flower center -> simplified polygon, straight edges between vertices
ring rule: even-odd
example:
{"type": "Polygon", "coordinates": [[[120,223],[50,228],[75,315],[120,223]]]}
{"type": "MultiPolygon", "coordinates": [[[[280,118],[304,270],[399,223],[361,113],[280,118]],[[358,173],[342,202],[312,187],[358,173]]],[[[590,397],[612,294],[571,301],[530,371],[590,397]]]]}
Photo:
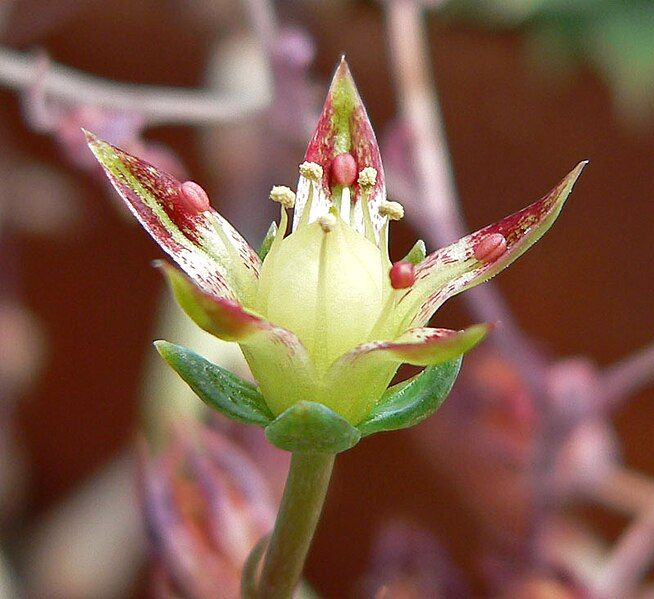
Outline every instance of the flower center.
{"type": "Polygon", "coordinates": [[[276,251],[269,254],[262,267],[256,303],[257,310],[272,322],[290,330],[298,336],[312,356],[318,372],[323,373],[336,358],[357,345],[368,340],[370,333],[382,310],[383,298],[382,282],[383,278],[381,253],[377,246],[355,231],[341,219],[330,214],[330,222],[314,222],[303,226],[281,241],[276,251]]]}

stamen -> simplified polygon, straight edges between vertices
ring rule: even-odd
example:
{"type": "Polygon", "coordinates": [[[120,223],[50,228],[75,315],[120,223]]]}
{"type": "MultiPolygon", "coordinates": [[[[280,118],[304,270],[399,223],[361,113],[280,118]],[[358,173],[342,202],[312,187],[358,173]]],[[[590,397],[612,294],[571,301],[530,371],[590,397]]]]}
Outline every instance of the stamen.
{"type": "Polygon", "coordinates": [[[499,233],[495,233],[485,237],[475,245],[473,250],[474,256],[477,260],[484,263],[493,262],[500,258],[507,251],[507,243],[505,237],[499,233]]]}
{"type": "Polygon", "coordinates": [[[373,167],[366,167],[359,172],[358,181],[361,192],[361,200],[365,237],[374,244],[377,244],[369,206],[369,195],[376,182],[377,172],[373,167]]]}
{"type": "Polygon", "coordinates": [[[350,186],[355,182],[357,175],[357,166],[355,158],[348,152],[337,155],[333,158],[331,166],[331,176],[334,183],[344,186],[350,186]]]}
{"type": "Polygon", "coordinates": [[[273,186],[270,193],[270,198],[272,201],[280,203],[283,207],[289,209],[294,207],[296,198],[295,194],[289,187],[285,186],[273,186]]]}
{"type": "Polygon", "coordinates": [[[301,227],[305,225],[309,222],[310,214],[312,206],[314,194],[314,188],[316,184],[310,180],[308,182],[309,187],[308,196],[307,200],[302,210],[302,213],[297,227],[301,227]]]}
{"type": "Polygon", "coordinates": [[[401,220],[404,216],[404,208],[400,203],[392,201],[385,201],[381,203],[379,208],[379,212],[382,216],[386,216],[391,220],[396,221],[401,220]]]}
{"type": "Polygon", "coordinates": [[[358,179],[358,183],[360,187],[364,189],[368,189],[372,188],[376,184],[377,176],[377,171],[372,167],[366,167],[359,172],[358,179]]]}
{"type": "Polygon", "coordinates": [[[204,212],[210,209],[210,202],[207,194],[201,186],[192,181],[187,181],[181,184],[181,198],[186,209],[193,213],[199,213],[204,212]]]}
{"type": "Polygon", "coordinates": [[[389,275],[392,288],[396,290],[409,288],[415,283],[415,274],[414,265],[410,262],[401,261],[393,264],[389,272],[389,275]]]}
{"type": "Polygon", "coordinates": [[[331,232],[337,224],[337,217],[331,213],[327,213],[318,218],[318,222],[320,226],[325,233],[331,232]]]}
{"type": "Polygon", "coordinates": [[[305,161],[299,167],[300,175],[311,181],[318,182],[322,179],[323,175],[323,170],[322,166],[317,163],[305,161]]]}

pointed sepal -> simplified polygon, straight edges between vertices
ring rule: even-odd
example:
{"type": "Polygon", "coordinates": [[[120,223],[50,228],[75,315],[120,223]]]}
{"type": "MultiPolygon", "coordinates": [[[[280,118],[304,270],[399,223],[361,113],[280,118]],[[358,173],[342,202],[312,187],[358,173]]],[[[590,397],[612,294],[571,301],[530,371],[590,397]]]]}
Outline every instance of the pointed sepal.
{"type": "Polygon", "coordinates": [[[182,183],[173,176],[85,131],[89,147],[103,168],[110,182],[142,225],[166,253],[170,255],[197,285],[205,291],[217,296],[232,299],[246,298],[251,294],[259,273],[260,261],[257,255],[243,238],[227,221],[208,205],[208,199],[199,186],[191,182],[182,183]]]}
{"type": "Polygon", "coordinates": [[[266,438],[274,445],[284,450],[292,452],[337,453],[347,450],[357,444],[361,437],[361,433],[344,418],[333,411],[325,405],[309,401],[300,401],[289,408],[281,414],[265,428],[266,438]]]}
{"type": "MultiPolygon", "coordinates": [[[[305,155],[305,161],[315,163],[322,167],[322,180],[315,186],[312,200],[310,221],[314,220],[329,210],[333,198],[344,183],[343,176],[349,179],[348,186],[352,189],[351,198],[352,202],[351,225],[363,234],[365,230],[362,198],[364,191],[358,184],[357,173],[370,166],[376,170],[376,180],[374,185],[366,191],[371,223],[377,238],[384,221],[379,212],[379,206],[386,198],[385,180],[379,148],[372,126],[346,61],[342,59],[336,70],[319,120],[305,155]],[[341,171],[348,171],[344,176],[341,171]]],[[[311,182],[300,176],[297,193],[293,229],[297,227],[308,199],[311,182]]]]}
{"type": "Polygon", "coordinates": [[[264,399],[255,386],[188,349],[165,341],[155,341],[155,347],[162,357],[179,375],[205,404],[229,418],[242,423],[266,426],[274,419],[264,399]]]}
{"type": "Polygon", "coordinates": [[[488,324],[477,324],[460,331],[438,328],[415,328],[407,331],[392,341],[375,341],[362,344],[347,353],[334,363],[331,369],[345,368],[356,363],[360,363],[370,360],[397,363],[406,363],[419,366],[440,364],[455,359],[472,349],[484,339],[492,327],[488,324]]]}
{"type": "Polygon", "coordinates": [[[258,255],[262,263],[263,263],[271,248],[273,242],[278,232],[278,228],[277,223],[273,221],[270,226],[257,252],[258,255]]]}
{"type": "Polygon", "coordinates": [[[517,259],[542,237],[555,221],[581,172],[588,162],[580,163],[547,195],[527,207],[452,244],[429,255],[415,270],[416,282],[398,302],[398,312],[404,315],[404,326],[422,326],[447,299],[465,290],[475,286],[491,278],[517,259]]]}
{"type": "Polygon", "coordinates": [[[453,360],[438,365],[426,367],[422,372],[408,381],[389,388],[370,413],[357,427],[364,437],[378,432],[394,430],[411,427],[421,422],[433,414],[442,404],[450,392],[458,375],[462,361],[462,356],[453,360]]]}
{"type": "Polygon", "coordinates": [[[269,323],[249,313],[236,301],[210,295],[199,288],[186,276],[176,268],[164,261],[158,261],[154,264],[164,272],[170,288],[178,304],[184,311],[200,328],[221,339],[228,341],[241,341],[261,328],[265,327],[269,323]]]}

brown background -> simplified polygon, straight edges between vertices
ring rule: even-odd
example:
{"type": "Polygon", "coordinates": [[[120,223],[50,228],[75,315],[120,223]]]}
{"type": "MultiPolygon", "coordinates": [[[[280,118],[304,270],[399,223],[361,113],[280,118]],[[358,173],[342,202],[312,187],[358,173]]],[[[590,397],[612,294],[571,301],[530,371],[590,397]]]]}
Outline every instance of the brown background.
{"type": "MultiPolygon", "coordinates": [[[[458,186],[470,229],[485,225],[537,198],[582,158],[592,160],[556,227],[542,243],[497,280],[524,329],[554,355],[586,354],[605,365],[645,345],[654,336],[652,236],[654,221],[654,123],[643,123],[636,132],[617,120],[606,88],[590,73],[582,70],[573,77],[554,80],[525,57],[519,37],[445,25],[434,19],[431,24],[432,51],[458,186]]],[[[92,178],[77,172],[75,180],[84,193],[84,220],[75,234],[58,238],[24,235],[14,239],[22,298],[42,322],[49,343],[47,364],[35,388],[20,406],[20,439],[32,464],[31,513],[41,512],[79,483],[132,438],[137,418],[139,377],[152,334],[153,312],[161,280],[148,263],[159,254],[148,238],[118,214],[92,178]]],[[[375,525],[387,515],[406,514],[436,532],[449,531],[463,546],[473,531],[464,524],[448,525],[460,511],[447,489],[440,489],[425,457],[418,456],[406,433],[379,436],[342,456],[309,569],[327,595],[339,593],[358,574],[375,525]]],[[[212,35],[192,19],[184,21],[166,3],[117,1],[90,6],[42,35],[17,33],[12,44],[18,48],[45,46],[55,60],[83,70],[128,81],[174,85],[200,85],[212,35]]],[[[383,27],[378,10],[370,4],[338,11],[289,11],[291,19],[308,27],[318,46],[315,75],[326,79],[340,53],[345,50],[377,130],[382,131],[395,111],[383,27]]],[[[616,417],[626,459],[632,465],[654,475],[653,392],[636,396],[616,417]]],[[[35,156],[70,172],[51,140],[27,129],[13,94],[0,91],[0,121],[4,145],[26,158],[35,156]]],[[[207,180],[192,132],[185,128],[154,129],[150,136],[170,144],[186,162],[195,180],[207,180]]],[[[396,238],[398,255],[409,243],[408,231],[396,238]]],[[[450,308],[452,326],[465,321],[461,312],[450,308]]],[[[220,210],[220,188],[211,190],[220,210]]],[[[292,183],[293,172],[275,183],[292,183]]]]}

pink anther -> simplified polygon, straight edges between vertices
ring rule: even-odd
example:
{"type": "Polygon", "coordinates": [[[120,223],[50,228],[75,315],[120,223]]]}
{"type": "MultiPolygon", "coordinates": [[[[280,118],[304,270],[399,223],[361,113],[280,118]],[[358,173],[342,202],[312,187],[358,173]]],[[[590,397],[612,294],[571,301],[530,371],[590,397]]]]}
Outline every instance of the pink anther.
{"type": "Polygon", "coordinates": [[[389,273],[391,285],[393,289],[404,289],[412,286],[415,281],[415,274],[414,265],[409,262],[401,261],[393,264],[389,273]]]}
{"type": "Polygon", "coordinates": [[[505,237],[499,233],[494,233],[485,237],[474,246],[474,257],[481,262],[494,262],[504,254],[507,249],[507,245],[505,237]]]}
{"type": "Polygon", "coordinates": [[[192,181],[187,181],[181,184],[181,197],[187,209],[192,212],[203,212],[210,209],[210,202],[207,194],[201,186],[192,181]]]}
{"type": "Polygon", "coordinates": [[[333,158],[331,166],[331,175],[335,183],[344,186],[351,186],[355,181],[357,177],[357,164],[355,158],[348,152],[337,155],[333,158]]]}

